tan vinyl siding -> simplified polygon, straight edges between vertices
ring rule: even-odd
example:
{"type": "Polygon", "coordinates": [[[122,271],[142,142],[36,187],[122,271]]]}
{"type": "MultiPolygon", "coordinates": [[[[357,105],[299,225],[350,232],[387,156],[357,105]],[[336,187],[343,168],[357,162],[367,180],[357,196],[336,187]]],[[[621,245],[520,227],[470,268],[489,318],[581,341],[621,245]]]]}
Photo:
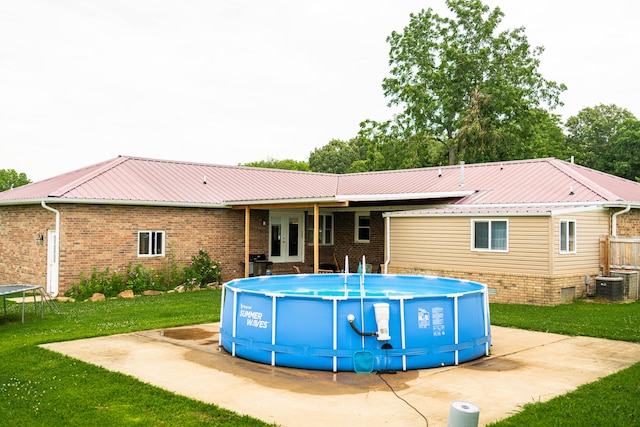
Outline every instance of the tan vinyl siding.
{"type": "Polygon", "coordinates": [[[609,217],[607,211],[592,211],[558,216],[553,218],[553,240],[552,253],[554,258],[552,274],[568,274],[584,272],[592,273],[594,269],[598,269],[600,257],[600,237],[608,234],[609,226],[609,217]],[[561,220],[576,220],[576,253],[560,253],[560,224],[561,220]]]}
{"type": "Polygon", "coordinates": [[[391,262],[396,265],[419,268],[461,269],[479,271],[501,271],[507,273],[517,273],[521,272],[545,274],[550,270],[549,243],[549,225],[550,217],[542,216],[531,217],[493,218],[482,217],[477,219],[508,220],[508,252],[474,251],[471,246],[472,217],[426,217],[392,217],[390,223],[390,246],[391,262]]]}

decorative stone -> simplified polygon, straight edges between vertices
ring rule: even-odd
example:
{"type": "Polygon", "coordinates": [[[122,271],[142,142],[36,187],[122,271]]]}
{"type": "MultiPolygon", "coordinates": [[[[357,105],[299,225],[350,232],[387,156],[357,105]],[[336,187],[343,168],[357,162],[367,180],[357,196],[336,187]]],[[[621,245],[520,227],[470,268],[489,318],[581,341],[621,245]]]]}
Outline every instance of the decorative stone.
{"type": "Polygon", "coordinates": [[[184,293],[186,291],[185,286],[181,285],[175,288],[175,291],[179,293],[184,293]]]}
{"type": "Polygon", "coordinates": [[[145,290],[144,292],[143,290],[143,295],[148,296],[154,296],[161,295],[165,292],[154,290],[145,290]]]}
{"type": "Polygon", "coordinates": [[[64,303],[65,302],[75,302],[75,299],[70,297],[58,296],[57,298],[56,296],[56,301],[64,303]]]}
{"type": "Polygon", "coordinates": [[[120,298],[134,298],[134,295],[133,291],[129,289],[130,290],[125,290],[119,293],[118,296],[120,298]]]}
{"type": "Polygon", "coordinates": [[[101,293],[94,293],[89,299],[89,301],[93,302],[100,301],[105,301],[106,299],[105,295],[101,293]]]}

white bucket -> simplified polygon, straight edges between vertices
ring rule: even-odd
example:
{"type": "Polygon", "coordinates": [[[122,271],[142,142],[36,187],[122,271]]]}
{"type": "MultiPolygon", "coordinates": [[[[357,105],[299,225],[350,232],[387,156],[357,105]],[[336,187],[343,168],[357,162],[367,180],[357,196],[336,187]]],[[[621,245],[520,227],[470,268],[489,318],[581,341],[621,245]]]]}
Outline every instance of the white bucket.
{"type": "Polygon", "coordinates": [[[461,401],[454,401],[451,403],[447,427],[477,427],[479,422],[479,414],[480,410],[477,406],[467,402],[461,401]]]}

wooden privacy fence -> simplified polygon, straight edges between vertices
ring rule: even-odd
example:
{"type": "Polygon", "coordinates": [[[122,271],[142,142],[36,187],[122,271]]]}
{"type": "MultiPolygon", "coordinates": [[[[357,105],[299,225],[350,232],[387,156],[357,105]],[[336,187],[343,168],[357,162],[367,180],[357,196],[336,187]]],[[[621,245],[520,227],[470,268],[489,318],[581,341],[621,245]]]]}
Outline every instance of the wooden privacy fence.
{"type": "Polygon", "coordinates": [[[601,264],[605,276],[608,276],[611,268],[617,269],[634,270],[640,270],[640,237],[627,237],[607,236],[600,239],[600,252],[601,264]]]}

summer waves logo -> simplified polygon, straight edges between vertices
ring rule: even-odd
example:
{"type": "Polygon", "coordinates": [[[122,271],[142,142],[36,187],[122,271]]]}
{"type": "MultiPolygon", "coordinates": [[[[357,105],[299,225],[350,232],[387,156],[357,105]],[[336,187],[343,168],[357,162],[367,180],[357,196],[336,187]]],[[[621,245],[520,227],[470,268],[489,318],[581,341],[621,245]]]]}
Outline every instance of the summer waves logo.
{"type": "Polygon", "coordinates": [[[253,311],[252,306],[248,306],[241,303],[239,317],[242,318],[246,318],[247,326],[264,329],[268,328],[269,322],[262,319],[263,313],[259,311],[253,311]]]}

